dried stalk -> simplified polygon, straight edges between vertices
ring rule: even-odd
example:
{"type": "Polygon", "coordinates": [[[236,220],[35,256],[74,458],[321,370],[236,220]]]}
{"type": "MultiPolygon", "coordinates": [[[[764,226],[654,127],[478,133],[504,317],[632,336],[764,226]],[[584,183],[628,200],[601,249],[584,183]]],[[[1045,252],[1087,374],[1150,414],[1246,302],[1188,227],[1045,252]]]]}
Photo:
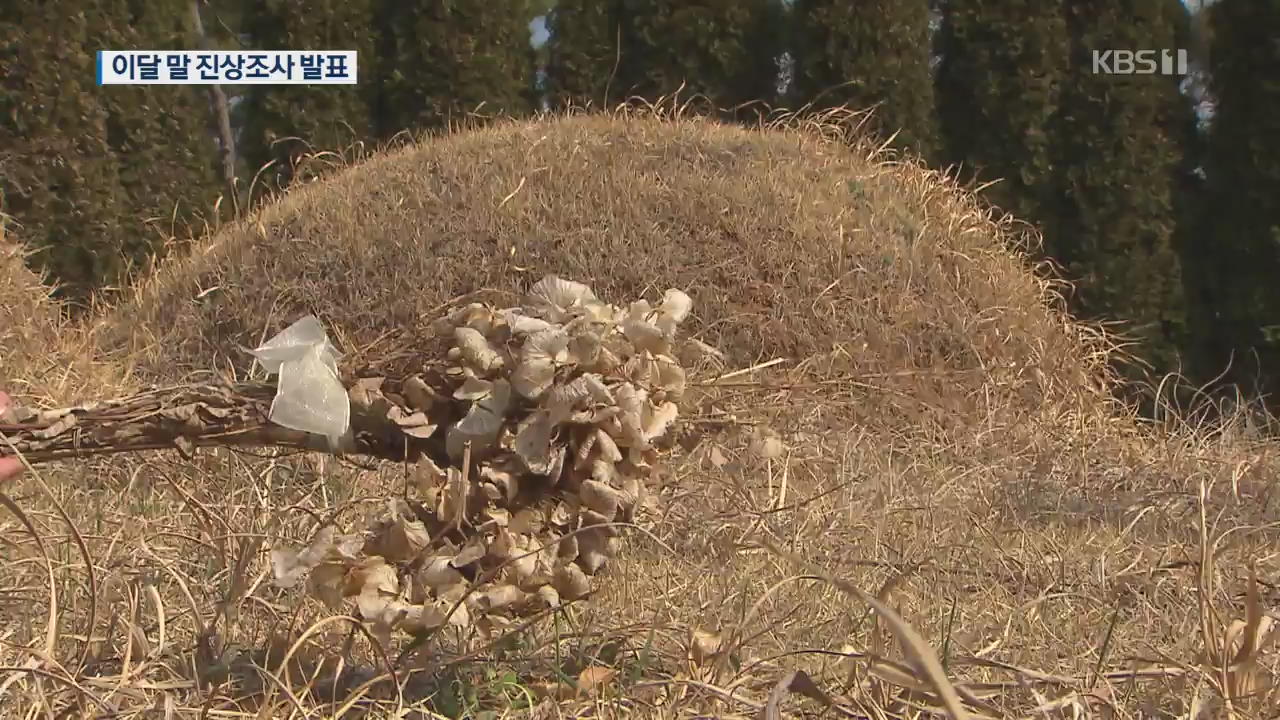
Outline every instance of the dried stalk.
{"type": "Polygon", "coordinates": [[[367,456],[393,461],[414,460],[424,455],[441,464],[447,463],[443,438],[418,438],[404,433],[397,424],[352,406],[351,432],[339,447],[331,448],[326,438],[272,424],[268,416],[276,390],[275,381],[218,385],[211,384],[158,388],[124,398],[59,409],[39,411],[18,407],[0,417],[0,431],[13,443],[0,443],[0,457],[20,452],[32,464],[95,455],[175,448],[189,458],[197,447],[221,446],[250,447],[273,446],[367,456]]]}

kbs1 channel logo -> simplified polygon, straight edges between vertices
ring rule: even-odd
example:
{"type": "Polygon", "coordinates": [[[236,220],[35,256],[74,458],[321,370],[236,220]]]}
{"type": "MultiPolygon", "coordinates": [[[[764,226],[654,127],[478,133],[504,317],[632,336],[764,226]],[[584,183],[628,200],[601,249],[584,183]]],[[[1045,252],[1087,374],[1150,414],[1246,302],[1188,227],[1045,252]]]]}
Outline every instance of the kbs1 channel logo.
{"type": "Polygon", "coordinates": [[[104,50],[97,53],[97,85],[200,85],[223,84],[248,85],[353,85],[357,83],[357,51],[180,51],[104,50]]]}
{"type": "Polygon", "coordinates": [[[1092,74],[1129,75],[1146,75],[1185,76],[1188,72],[1188,53],[1187,49],[1139,50],[1126,50],[1111,49],[1092,51],[1092,74]]]}

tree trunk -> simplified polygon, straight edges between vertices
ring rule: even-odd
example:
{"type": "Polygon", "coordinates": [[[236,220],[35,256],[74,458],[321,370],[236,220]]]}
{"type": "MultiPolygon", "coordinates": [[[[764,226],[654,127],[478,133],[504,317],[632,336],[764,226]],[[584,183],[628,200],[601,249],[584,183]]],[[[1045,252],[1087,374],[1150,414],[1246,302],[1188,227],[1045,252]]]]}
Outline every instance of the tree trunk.
{"type": "MultiPolygon", "coordinates": [[[[237,200],[235,142],[231,126],[227,98],[220,85],[214,84],[209,86],[209,95],[212,117],[219,141],[223,180],[232,203],[233,213],[238,214],[238,204],[237,200]]],[[[210,50],[204,29],[199,6],[201,0],[192,0],[191,5],[192,19],[201,50],[210,50]]]]}

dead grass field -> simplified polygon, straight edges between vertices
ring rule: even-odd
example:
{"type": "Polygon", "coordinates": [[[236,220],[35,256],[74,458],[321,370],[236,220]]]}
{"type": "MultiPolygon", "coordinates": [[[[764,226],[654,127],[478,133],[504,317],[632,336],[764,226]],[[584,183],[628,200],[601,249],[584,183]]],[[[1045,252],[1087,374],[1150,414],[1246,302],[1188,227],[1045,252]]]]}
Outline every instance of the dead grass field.
{"type": "Polygon", "coordinates": [[[305,540],[322,514],[354,529],[403,487],[403,467],[362,469],[311,458],[210,452],[187,463],[171,452],[48,467],[6,490],[22,513],[1,515],[0,705],[8,716],[121,717],[393,717],[772,716],[924,717],[938,701],[883,620],[823,574],[844,580],[894,607],[931,646],[974,715],[993,717],[1264,717],[1276,714],[1269,615],[1232,631],[1241,656],[1220,661],[1228,624],[1247,615],[1251,567],[1262,611],[1275,604],[1277,447],[1226,426],[1144,425],[1108,396],[1108,338],[1065,317],[1052,284],[1029,266],[1014,230],[940,176],[867,147],[838,115],[755,130],[645,112],[507,123],[397,149],[293,191],[242,223],[221,230],[190,258],[165,265],[130,298],[77,328],[59,326],[37,282],[10,264],[0,272],[0,372],[20,400],[115,396],[148,383],[173,383],[208,373],[244,377],[250,348],[306,312],[316,312],[351,359],[376,361],[452,299],[473,291],[518,292],[548,273],[586,282],[610,302],[680,287],[696,302],[689,332],[726,353],[724,365],[704,365],[685,408],[682,441],[654,486],[660,500],[594,597],[491,647],[473,637],[438,638],[399,695],[382,684],[328,703],[336,677],[347,690],[381,673],[378,657],[315,604],[270,586],[269,548],[305,540]],[[836,706],[791,696],[771,705],[777,684],[796,670],[806,671],[836,706]],[[314,626],[295,663],[280,669],[283,648],[314,626]],[[213,624],[217,641],[198,648],[197,630],[213,624]],[[325,690],[304,691],[308,672],[326,677],[325,690]],[[566,694],[565,677],[594,680],[566,694]],[[801,558],[798,564],[766,548],[769,543],[801,558]]]}

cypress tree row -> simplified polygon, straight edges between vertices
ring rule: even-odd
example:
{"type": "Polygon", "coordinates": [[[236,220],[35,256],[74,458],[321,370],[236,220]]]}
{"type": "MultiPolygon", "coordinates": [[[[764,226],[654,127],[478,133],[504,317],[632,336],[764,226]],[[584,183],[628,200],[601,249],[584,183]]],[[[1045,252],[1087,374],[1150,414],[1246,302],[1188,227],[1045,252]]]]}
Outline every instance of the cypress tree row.
{"type": "Polygon", "coordinates": [[[1063,200],[1046,224],[1053,236],[1052,249],[1076,285],[1075,309],[1086,318],[1127,320],[1127,333],[1143,342],[1138,352],[1159,371],[1176,368],[1178,349],[1185,339],[1185,309],[1179,257],[1175,239],[1177,189],[1187,143],[1194,128],[1190,102],[1179,93],[1179,76],[1093,73],[1092,50],[1123,48],[1174,48],[1188,17],[1179,0],[1160,0],[1136,5],[1120,0],[1068,5],[1068,29],[1072,42],[1072,57],[1056,128],[1057,186],[1063,200]]]}
{"type": "Polygon", "coordinates": [[[373,141],[375,134],[373,110],[378,91],[379,63],[376,52],[373,0],[349,0],[321,3],[304,0],[242,0],[241,30],[253,48],[264,50],[356,50],[358,54],[358,85],[300,86],[249,85],[236,112],[241,124],[239,151],[251,176],[271,160],[276,164],[263,176],[283,186],[292,178],[291,165],[304,152],[343,151],[354,143],[373,141]]]}
{"type": "Polygon", "coordinates": [[[554,108],[571,105],[611,106],[625,98],[613,74],[621,56],[622,23],[622,0],[559,0],[546,18],[549,35],[547,47],[546,89],[549,105],[554,108]]]}
{"type": "Polygon", "coordinates": [[[1219,0],[1207,8],[1212,39],[1210,54],[1211,90],[1216,104],[1209,131],[1209,162],[1207,168],[1211,214],[1206,230],[1194,248],[1209,300],[1218,310],[1216,317],[1206,319],[1209,372],[1219,372],[1231,362],[1231,379],[1251,389],[1275,393],[1280,387],[1275,378],[1280,365],[1280,40],[1280,0],[1219,0]],[[1260,387],[1252,387],[1258,377],[1271,378],[1260,387]]]}
{"type": "MultiPolygon", "coordinates": [[[[983,193],[995,204],[1023,220],[1042,224],[1052,219],[1054,153],[1052,123],[1060,108],[1060,91],[1071,61],[1065,18],[1060,4],[1031,0],[993,0],[982,4],[950,2],[943,7],[938,44],[941,60],[935,81],[938,113],[944,145],[942,156],[946,164],[962,166],[969,177],[984,182],[999,181],[983,193]]],[[[1054,240],[1052,231],[1045,240],[1054,240]]]]}
{"type": "MultiPolygon", "coordinates": [[[[210,216],[220,191],[215,148],[209,128],[210,110],[201,87],[171,85],[101,87],[100,95],[108,111],[108,139],[118,158],[121,187],[128,196],[133,228],[124,240],[123,251],[131,261],[138,262],[163,249],[162,240],[171,233],[180,240],[201,231],[201,220],[210,216]],[[159,226],[153,230],[142,225],[151,219],[159,226]]],[[[188,49],[194,47],[188,0],[112,0],[110,7],[116,30],[99,38],[98,48],[188,49]]]]}
{"type": "MultiPolygon", "coordinates": [[[[704,96],[718,108],[727,109],[754,101],[772,101],[777,93],[778,74],[777,61],[784,46],[780,20],[782,8],[778,0],[622,0],[622,54],[615,83],[620,93],[652,99],[671,94],[684,86],[680,97],[704,96]]],[[[738,114],[751,115],[750,108],[738,114]]]]}
{"type": "Polygon", "coordinates": [[[532,19],[532,5],[526,0],[382,0],[378,5],[381,61],[383,65],[379,126],[384,136],[409,128],[440,129],[463,120],[470,113],[488,116],[520,116],[533,112],[535,99],[534,84],[535,64],[528,25],[532,19]]]}
{"type": "Polygon", "coordinates": [[[74,303],[86,300],[92,292],[127,280],[128,270],[144,270],[149,260],[163,251],[168,236],[184,239],[202,230],[219,190],[211,142],[205,123],[209,112],[195,88],[177,86],[97,87],[95,70],[96,50],[125,48],[176,49],[189,47],[188,9],[182,0],[97,0],[79,5],[74,15],[45,3],[18,3],[0,8],[1,37],[23,39],[5,48],[0,93],[0,143],[12,151],[0,170],[3,210],[16,218],[18,238],[36,250],[35,259],[62,288],[58,295],[74,303]]]}
{"type": "Polygon", "coordinates": [[[0,127],[0,146],[6,149],[0,168],[0,208],[18,222],[8,232],[37,251],[33,259],[62,286],[58,294],[69,301],[84,300],[97,286],[120,279],[125,267],[121,250],[129,235],[128,198],[120,182],[119,161],[108,137],[108,113],[96,83],[95,38],[115,21],[99,2],[84,2],[73,12],[44,3],[26,2],[0,5],[0,127]]]}
{"type": "Polygon", "coordinates": [[[938,149],[930,52],[931,48],[930,5],[927,0],[795,0],[792,8],[794,73],[793,98],[799,104],[811,103],[818,109],[847,105],[860,110],[882,103],[875,113],[873,128],[886,137],[897,131],[897,146],[908,148],[929,159],[938,149]]]}

